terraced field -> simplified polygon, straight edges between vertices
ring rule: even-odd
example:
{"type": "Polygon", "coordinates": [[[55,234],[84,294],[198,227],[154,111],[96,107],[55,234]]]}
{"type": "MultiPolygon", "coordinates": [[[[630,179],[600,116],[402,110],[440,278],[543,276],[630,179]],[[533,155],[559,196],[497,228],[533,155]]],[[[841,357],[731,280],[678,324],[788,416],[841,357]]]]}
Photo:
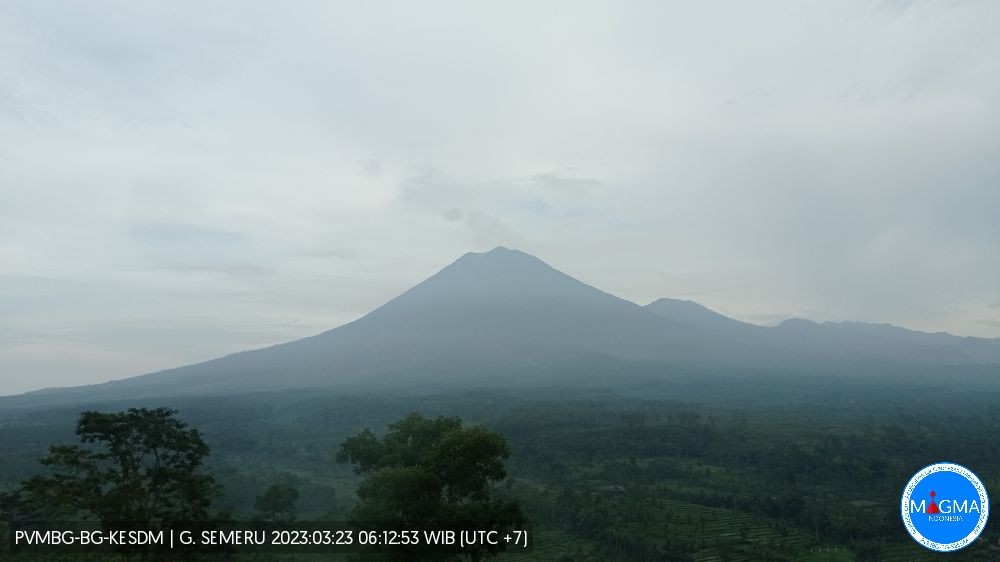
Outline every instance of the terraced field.
{"type": "Polygon", "coordinates": [[[653,499],[640,509],[642,518],[648,522],[642,525],[633,525],[630,530],[637,535],[643,535],[652,543],[668,546],[680,540],[693,545],[697,552],[693,558],[700,562],[715,562],[725,560],[758,560],[764,558],[785,557],[808,548],[810,539],[806,534],[775,521],[728,509],[707,507],[691,503],[662,499],[653,499]]]}

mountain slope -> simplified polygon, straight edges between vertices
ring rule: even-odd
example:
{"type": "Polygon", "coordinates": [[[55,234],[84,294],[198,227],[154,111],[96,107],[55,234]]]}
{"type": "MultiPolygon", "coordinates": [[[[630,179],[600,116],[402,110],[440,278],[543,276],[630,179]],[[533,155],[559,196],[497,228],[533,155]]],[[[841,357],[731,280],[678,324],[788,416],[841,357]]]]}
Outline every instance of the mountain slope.
{"type": "Polygon", "coordinates": [[[594,355],[658,362],[689,349],[698,339],[670,320],[647,312],[640,306],[598,290],[556,270],[531,255],[501,247],[482,254],[469,253],[431,277],[358,320],[312,337],[257,350],[244,352],[198,364],[89,387],[85,391],[103,396],[223,392],[369,383],[373,387],[435,381],[480,380],[533,364],[541,371],[580,361],[594,355]]]}
{"type": "Polygon", "coordinates": [[[707,328],[718,334],[739,334],[771,349],[777,348],[789,353],[807,354],[817,359],[834,359],[847,362],[890,361],[903,364],[954,365],[983,365],[1000,364],[1000,340],[957,336],[945,333],[924,333],[891,325],[856,322],[819,323],[799,318],[788,319],[774,327],[764,327],[729,318],[692,301],[661,298],[644,307],[650,311],[686,326],[707,328]]]}
{"type": "Polygon", "coordinates": [[[818,323],[803,319],[795,318],[784,321],[772,329],[774,338],[805,352],[826,355],[850,356],[858,359],[879,360],[913,364],[950,365],[981,365],[1000,364],[1000,340],[956,336],[944,333],[928,333],[909,330],[887,324],[875,324],[855,322],[818,323]]]}
{"type": "Polygon", "coordinates": [[[761,327],[727,317],[691,300],[682,300],[666,298],[661,298],[648,304],[644,308],[656,314],[670,319],[681,324],[728,331],[752,331],[761,329],[761,327]]]}
{"type": "Polygon", "coordinates": [[[625,374],[637,370],[666,377],[675,372],[744,374],[785,371],[798,374],[849,370],[866,361],[920,366],[1000,364],[1000,341],[913,332],[893,327],[859,324],[820,324],[794,319],[771,329],[730,319],[693,302],[661,299],[643,307],[580,282],[525,253],[500,247],[485,253],[470,253],[360,319],[318,335],[262,349],[248,351],[197,364],[88,387],[40,391],[23,396],[23,400],[34,401],[229,393],[337,386],[368,389],[405,388],[418,389],[440,384],[577,383],[586,371],[606,385],[623,385],[625,374]]]}

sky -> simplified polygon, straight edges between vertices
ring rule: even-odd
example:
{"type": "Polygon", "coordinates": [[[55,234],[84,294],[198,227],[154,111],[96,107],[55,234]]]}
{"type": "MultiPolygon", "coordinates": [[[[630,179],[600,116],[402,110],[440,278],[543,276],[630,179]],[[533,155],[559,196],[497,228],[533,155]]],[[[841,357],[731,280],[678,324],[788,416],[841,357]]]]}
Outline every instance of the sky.
{"type": "Polygon", "coordinates": [[[1000,1],[700,2],[249,2],[11,1],[0,3],[0,395],[53,386],[88,384],[164,369],[315,334],[358,318],[463,255],[501,245],[530,252],[577,279],[641,304],[664,297],[692,299],[735,318],[768,325],[790,317],[888,322],[915,329],[1000,338],[1000,1]]]}

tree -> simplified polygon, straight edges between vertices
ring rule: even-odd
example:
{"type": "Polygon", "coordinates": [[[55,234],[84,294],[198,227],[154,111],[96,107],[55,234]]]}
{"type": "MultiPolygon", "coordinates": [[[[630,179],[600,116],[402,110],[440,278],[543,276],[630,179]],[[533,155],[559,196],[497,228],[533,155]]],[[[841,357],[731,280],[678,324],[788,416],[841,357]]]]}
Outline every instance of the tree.
{"type": "MultiPolygon", "coordinates": [[[[523,526],[524,517],[517,502],[499,500],[493,497],[494,484],[507,477],[503,462],[509,455],[509,445],[504,437],[481,426],[464,427],[459,417],[426,418],[415,412],[403,419],[390,425],[387,433],[380,440],[368,429],[342,443],[337,456],[338,462],[354,463],[356,473],[366,475],[357,490],[358,502],[351,515],[354,521],[393,522],[411,528],[453,522],[475,523],[481,529],[523,526]]],[[[413,558],[446,560],[459,559],[454,553],[419,552],[411,546],[396,552],[390,551],[383,557],[388,560],[413,558]]],[[[500,548],[467,549],[464,555],[477,559],[493,554],[500,548]]]]}
{"type": "Polygon", "coordinates": [[[10,547],[9,541],[10,535],[10,522],[23,519],[30,515],[25,509],[23,498],[19,491],[10,491],[8,492],[0,492],[0,552],[6,552],[10,547]]]}
{"type": "Polygon", "coordinates": [[[283,521],[290,521],[295,519],[295,504],[299,497],[299,491],[289,483],[274,483],[264,493],[256,498],[255,509],[272,522],[283,521]]]}
{"type": "Polygon", "coordinates": [[[55,445],[41,461],[50,471],[49,475],[32,477],[21,485],[22,501],[36,512],[62,516],[93,515],[104,525],[115,522],[130,522],[149,528],[166,525],[174,521],[195,521],[207,518],[209,505],[216,490],[213,477],[200,470],[209,450],[196,429],[192,429],[175,417],[176,411],[166,408],[150,409],[132,409],[119,413],[82,412],[75,431],[83,445],[55,445]]]}

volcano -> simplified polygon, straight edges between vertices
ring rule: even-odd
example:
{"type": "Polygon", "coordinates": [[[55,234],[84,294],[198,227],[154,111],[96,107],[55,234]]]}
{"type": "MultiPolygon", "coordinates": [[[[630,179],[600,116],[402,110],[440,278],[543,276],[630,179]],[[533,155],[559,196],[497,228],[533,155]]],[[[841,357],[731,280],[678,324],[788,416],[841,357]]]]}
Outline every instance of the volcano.
{"type": "Polygon", "coordinates": [[[436,385],[519,384],[563,384],[597,379],[604,384],[626,384],[628,373],[641,370],[645,376],[668,376],[680,372],[742,373],[815,370],[817,364],[848,369],[856,363],[929,366],[1000,365],[1000,341],[915,332],[892,326],[856,323],[822,324],[795,319],[770,328],[734,320],[691,301],[660,299],[644,307],[592,287],[521,251],[499,247],[487,252],[466,254],[442,270],[358,320],[311,337],[186,366],[97,385],[38,391],[22,396],[32,401],[218,394],[341,386],[374,390],[393,388],[430,388],[436,385]]]}

